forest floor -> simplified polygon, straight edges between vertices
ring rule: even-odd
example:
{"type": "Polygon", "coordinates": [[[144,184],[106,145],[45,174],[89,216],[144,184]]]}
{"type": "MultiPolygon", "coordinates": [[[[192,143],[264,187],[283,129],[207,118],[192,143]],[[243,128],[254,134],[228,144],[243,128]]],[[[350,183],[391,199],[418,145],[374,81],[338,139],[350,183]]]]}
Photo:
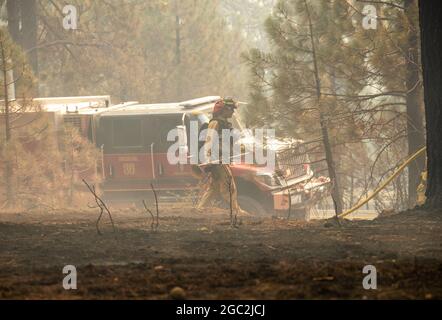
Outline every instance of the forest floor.
{"type": "Polygon", "coordinates": [[[221,211],[201,214],[191,213],[190,209],[175,207],[161,208],[158,231],[151,230],[151,219],[145,212],[132,210],[112,212],[116,228],[115,234],[106,215],[100,223],[102,234],[98,236],[95,224],[98,214],[96,210],[55,212],[0,213],[0,299],[171,299],[171,289],[177,286],[183,289],[184,297],[190,299],[442,299],[442,212],[410,211],[371,221],[345,221],[340,227],[333,221],[316,220],[308,222],[290,221],[280,218],[241,217],[237,228],[231,226],[228,213],[221,211]],[[64,265],[74,265],[77,270],[77,290],[64,290],[61,283],[66,275],[62,272],[64,265]],[[361,283],[366,275],[361,272],[365,265],[374,265],[377,271],[377,290],[365,290],[361,283]]]}

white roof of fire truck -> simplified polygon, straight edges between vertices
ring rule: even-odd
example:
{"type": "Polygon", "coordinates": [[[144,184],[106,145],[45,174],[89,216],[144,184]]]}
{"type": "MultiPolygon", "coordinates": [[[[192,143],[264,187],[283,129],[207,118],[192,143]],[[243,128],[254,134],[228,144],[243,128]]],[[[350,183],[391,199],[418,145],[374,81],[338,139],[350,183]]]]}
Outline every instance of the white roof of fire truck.
{"type": "Polygon", "coordinates": [[[165,103],[151,104],[133,104],[116,107],[108,110],[101,115],[105,117],[108,116],[142,115],[157,114],[180,114],[188,112],[192,112],[202,110],[209,108],[213,108],[215,102],[221,98],[218,96],[209,96],[180,102],[165,103]]]}
{"type": "MultiPolygon", "coordinates": [[[[215,102],[221,98],[220,96],[208,96],[179,102],[148,104],[141,104],[136,101],[125,102],[120,104],[112,105],[110,95],[103,95],[101,96],[84,96],[62,97],[50,97],[34,98],[32,102],[40,107],[42,112],[48,112],[63,115],[92,115],[99,114],[103,116],[142,115],[155,114],[182,114],[188,112],[203,112],[211,111],[215,102]]],[[[34,112],[36,109],[31,109],[26,112],[34,112]]]]}
{"type": "Polygon", "coordinates": [[[98,109],[107,108],[111,106],[111,101],[109,95],[102,96],[89,96],[67,97],[56,97],[36,98],[32,101],[40,106],[42,111],[47,112],[53,112],[62,114],[79,113],[93,113],[94,110],[98,109]]]}
{"type": "Polygon", "coordinates": [[[65,97],[55,97],[37,98],[33,99],[34,103],[38,104],[43,112],[51,112],[63,115],[90,115],[99,114],[120,108],[136,104],[138,103],[136,100],[115,105],[111,105],[111,100],[109,95],[104,95],[102,96],[87,96],[65,97]]]}

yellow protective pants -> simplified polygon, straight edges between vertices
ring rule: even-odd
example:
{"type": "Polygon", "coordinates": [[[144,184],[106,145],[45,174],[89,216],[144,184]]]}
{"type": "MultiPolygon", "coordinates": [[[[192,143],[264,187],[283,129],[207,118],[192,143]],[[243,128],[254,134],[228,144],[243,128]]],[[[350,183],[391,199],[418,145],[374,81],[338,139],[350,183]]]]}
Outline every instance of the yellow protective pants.
{"type": "Polygon", "coordinates": [[[231,202],[232,209],[238,213],[240,209],[237,198],[237,188],[231,171],[229,165],[220,164],[218,165],[214,165],[211,169],[210,176],[205,187],[204,192],[202,196],[197,205],[197,209],[202,209],[207,206],[210,201],[220,195],[222,199],[227,202],[228,206],[231,202]]]}

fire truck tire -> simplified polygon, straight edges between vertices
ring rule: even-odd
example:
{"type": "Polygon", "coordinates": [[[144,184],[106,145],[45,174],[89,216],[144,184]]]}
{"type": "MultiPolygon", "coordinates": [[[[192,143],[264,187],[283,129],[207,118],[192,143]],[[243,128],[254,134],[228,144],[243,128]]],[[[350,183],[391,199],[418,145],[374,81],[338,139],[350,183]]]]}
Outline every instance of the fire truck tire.
{"type": "Polygon", "coordinates": [[[242,195],[238,195],[238,202],[241,208],[251,214],[259,216],[263,216],[267,214],[267,212],[264,206],[258,201],[248,196],[242,195]]]}

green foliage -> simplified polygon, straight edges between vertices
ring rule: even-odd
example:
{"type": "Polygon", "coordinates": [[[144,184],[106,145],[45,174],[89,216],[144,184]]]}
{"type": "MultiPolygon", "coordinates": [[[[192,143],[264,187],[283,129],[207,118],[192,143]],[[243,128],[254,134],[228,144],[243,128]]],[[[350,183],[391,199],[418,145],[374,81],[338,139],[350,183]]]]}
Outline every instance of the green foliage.
{"type": "MultiPolygon", "coordinates": [[[[349,36],[357,31],[357,26],[352,24],[349,5],[345,2],[333,1],[324,1],[320,2],[308,1],[313,27],[313,36],[310,31],[308,16],[305,8],[304,1],[279,1],[275,7],[272,14],[264,23],[271,42],[272,49],[270,55],[256,50],[251,50],[246,57],[250,67],[252,79],[251,84],[251,93],[253,109],[250,113],[255,113],[255,105],[258,105],[258,113],[266,112],[271,122],[279,122],[282,133],[303,138],[318,129],[317,88],[315,81],[311,35],[315,43],[317,61],[321,86],[320,90],[325,99],[323,106],[327,112],[335,112],[346,108],[345,103],[328,97],[342,95],[356,95],[364,86],[364,75],[368,69],[364,65],[364,57],[354,48],[353,39],[349,36]]],[[[253,118],[262,118],[262,114],[253,118]]]]}
{"type": "MultiPolygon", "coordinates": [[[[358,183],[363,182],[365,191],[376,177],[384,177],[392,167],[406,155],[406,133],[407,115],[405,110],[407,89],[405,81],[409,46],[408,35],[417,25],[415,6],[411,6],[411,12],[405,12],[402,1],[392,1],[376,5],[379,17],[376,30],[365,30],[362,25],[364,3],[351,1],[280,0],[274,7],[272,13],[265,22],[265,29],[270,41],[270,51],[251,49],[244,57],[250,72],[250,101],[247,117],[252,125],[260,126],[264,123],[270,123],[278,130],[280,135],[298,138],[308,141],[320,141],[321,133],[319,124],[321,111],[325,119],[343,187],[347,185],[346,176],[349,171],[358,183]],[[315,51],[319,83],[316,83],[313,47],[315,51]],[[379,154],[378,159],[372,154],[379,154]],[[318,103],[318,89],[320,98],[318,103]]],[[[319,162],[323,156],[321,148],[311,148],[319,162]]]]}

